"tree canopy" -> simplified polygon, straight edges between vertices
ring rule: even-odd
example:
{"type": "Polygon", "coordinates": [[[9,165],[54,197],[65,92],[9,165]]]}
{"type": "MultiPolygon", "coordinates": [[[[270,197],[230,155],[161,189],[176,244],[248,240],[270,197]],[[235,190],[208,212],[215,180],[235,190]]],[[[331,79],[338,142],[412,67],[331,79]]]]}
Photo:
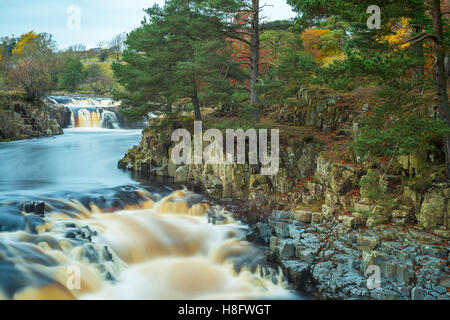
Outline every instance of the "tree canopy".
{"type": "Polygon", "coordinates": [[[163,110],[167,113],[172,113],[174,104],[181,102],[182,106],[191,105],[197,119],[201,119],[200,108],[207,98],[223,96],[223,103],[227,103],[227,99],[233,86],[227,80],[234,76],[238,78],[236,67],[230,60],[228,44],[225,40],[222,22],[229,12],[215,9],[216,2],[205,0],[168,0],[162,8],[156,5],[146,10],[147,16],[140,27],[130,33],[126,41],[127,48],[123,54],[123,63],[114,63],[113,69],[117,78],[126,90],[116,93],[115,98],[124,100],[128,104],[136,107],[143,113],[153,110],[163,110]],[[223,92],[216,91],[219,87],[223,92]]]}

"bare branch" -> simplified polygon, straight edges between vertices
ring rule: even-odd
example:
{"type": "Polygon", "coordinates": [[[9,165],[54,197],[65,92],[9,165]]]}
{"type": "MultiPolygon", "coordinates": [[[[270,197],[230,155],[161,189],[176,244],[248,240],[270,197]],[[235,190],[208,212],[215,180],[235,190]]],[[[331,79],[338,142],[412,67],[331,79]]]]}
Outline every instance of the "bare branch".
{"type": "Polygon", "coordinates": [[[437,37],[429,33],[424,32],[414,37],[404,41],[397,43],[396,43],[392,45],[396,46],[408,43],[414,44],[420,41],[422,41],[428,38],[430,38],[437,42],[437,37]]]}
{"type": "Polygon", "coordinates": [[[274,7],[274,5],[269,4],[265,3],[264,5],[260,6],[259,10],[260,12],[264,9],[262,8],[269,7],[274,7]]]}
{"type": "Polygon", "coordinates": [[[245,43],[250,46],[251,45],[249,41],[243,38],[236,35],[232,34],[228,32],[224,33],[230,38],[240,41],[244,43],[245,43]]]}
{"type": "Polygon", "coordinates": [[[270,65],[275,67],[279,66],[277,64],[267,61],[263,62],[260,62],[259,65],[265,64],[270,65]]]}

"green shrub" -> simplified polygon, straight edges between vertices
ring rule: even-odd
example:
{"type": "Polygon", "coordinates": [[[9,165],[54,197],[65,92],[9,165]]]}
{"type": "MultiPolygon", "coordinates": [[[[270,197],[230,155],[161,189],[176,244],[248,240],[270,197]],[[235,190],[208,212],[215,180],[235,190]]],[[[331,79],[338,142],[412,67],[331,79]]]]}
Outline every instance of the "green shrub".
{"type": "Polygon", "coordinates": [[[366,175],[362,176],[359,182],[360,189],[361,191],[361,195],[367,197],[375,202],[379,202],[379,201],[387,199],[387,187],[382,183],[381,179],[381,175],[379,171],[374,169],[369,169],[366,175]]]}

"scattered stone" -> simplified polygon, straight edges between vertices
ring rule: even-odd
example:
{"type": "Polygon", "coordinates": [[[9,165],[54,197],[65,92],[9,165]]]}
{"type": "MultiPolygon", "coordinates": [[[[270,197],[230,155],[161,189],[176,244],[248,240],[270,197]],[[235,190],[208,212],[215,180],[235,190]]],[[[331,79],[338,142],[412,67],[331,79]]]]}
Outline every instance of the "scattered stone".
{"type": "Polygon", "coordinates": [[[295,220],[305,223],[311,223],[312,213],[311,211],[305,210],[296,210],[295,213],[295,220]]]}
{"type": "Polygon", "coordinates": [[[295,254],[300,260],[310,264],[314,261],[316,252],[309,248],[303,249],[301,247],[297,247],[295,254]]]}
{"type": "Polygon", "coordinates": [[[323,219],[323,213],[321,212],[313,212],[311,218],[311,223],[315,224],[319,224],[322,223],[323,219]]]}
{"type": "Polygon", "coordinates": [[[415,263],[422,266],[431,267],[442,270],[446,267],[447,263],[447,261],[445,260],[426,255],[421,255],[423,256],[417,256],[415,259],[415,263]]]}
{"type": "Polygon", "coordinates": [[[411,292],[411,299],[414,300],[424,300],[425,298],[426,292],[423,288],[419,287],[414,287],[411,292]]]}
{"type": "Polygon", "coordinates": [[[370,235],[358,234],[357,237],[357,243],[359,248],[364,251],[364,250],[369,251],[374,249],[378,246],[379,242],[379,239],[374,235],[370,235]]]}
{"type": "Polygon", "coordinates": [[[301,236],[304,231],[304,229],[298,226],[291,224],[289,226],[289,234],[291,238],[296,239],[300,239],[301,236]]]}
{"type": "Polygon", "coordinates": [[[429,230],[440,226],[444,224],[444,218],[447,213],[446,206],[447,199],[445,197],[444,193],[437,190],[432,190],[425,194],[423,202],[421,206],[420,212],[417,214],[417,218],[420,224],[429,230]]]}
{"type": "Polygon", "coordinates": [[[369,217],[366,222],[366,226],[370,229],[379,225],[385,224],[391,221],[386,216],[380,215],[373,215],[369,217]]]}
{"type": "Polygon", "coordinates": [[[270,242],[269,247],[271,251],[275,251],[276,249],[276,247],[278,243],[278,238],[274,236],[273,235],[270,239],[270,242]]]}
{"type": "Polygon", "coordinates": [[[188,181],[187,180],[189,168],[186,166],[182,166],[177,169],[176,169],[174,177],[175,182],[179,183],[184,182],[188,181]]]}
{"type": "Polygon", "coordinates": [[[278,240],[277,247],[279,253],[281,257],[290,257],[294,256],[295,250],[293,243],[287,240],[278,240]]]}
{"type": "Polygon", "coordinates": [[[343,226],[347,227],[348,228],[356,228],[354,227],[358,226],[358,219],[356,217],[350,216],[343,216],[342,218],[342,222],[343,226]]]}
{"type": "Polygon", "coordinates": [[[394,210],[392,213],[392,218],[394,223],[401,225],[405,225],[406,224],[408,220],[409,214],[407,211],[403,210],[394,210]]]}
{"type": "Polygon", "coordinates": [[[23,210],[27,213],[33,213],[42,216],[44,216],[45,212],[45,203],[43,202],[28,202],[23,205],[23,210]]]}
{"type": "Polygon", "coordinates": [[[288,280],[296,284],[297,288],[300,289],[304,287],[307,282],[307,280],[310,275],[310,265],[307,263],[295,260],[290,260],[282,259],[282,266],[288,276],[288,280]]]}

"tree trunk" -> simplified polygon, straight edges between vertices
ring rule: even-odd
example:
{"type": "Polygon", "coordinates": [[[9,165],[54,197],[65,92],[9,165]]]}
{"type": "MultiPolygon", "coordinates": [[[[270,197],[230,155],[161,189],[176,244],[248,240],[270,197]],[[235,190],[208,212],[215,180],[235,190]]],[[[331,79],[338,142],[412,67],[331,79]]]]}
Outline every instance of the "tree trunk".
{"type": "MultiPolygon", "coordinates": [[[[417,59],[421,61],[420,64],[416,65],[414,69],[414,78],[417,79],[422,79],[424,75],[424,52],[423,43],[424,42],[420,41],[416,43],[415,43],[413,47],[414,54],[417,59]]],[[[416,34],[420,34],[422,30],[420,29],[423,29],[417,26],[414,26],[414,31],[416,34]]]]}
{"type": "MultiPolygon", "coordinates": [[[[440,0],[433,0],[433,5],[432,12],[434,37],[436,37],[435,46],[435,56],[436,60],[435,77],[435,86],[438,108],[440,118],[444,120],[450,127],[450,120],[448,106],[448,98],[446,84],[445,54],[444,42],[441,15],[440,0]]],[[[445,158],[446,174],[448,179],[450,176],[450,136],[448,135],[443,138],[445,158]]]]}
{"type": "Polygon", "coordinates": [[[250,105],[254,106],[258,104],[258,96],[256,86],[258,79],[259,55],[259,46],[260,48],[259,39],[259,0],[252,0],[252,11],[251,28],[250,51],[250,105]]]}
{"type": "Polygon", "coordinates": [[[194,87],[194,93],[192,97],[191,98],[193,106],[195,118],[196,121],[201,121],[202,119],[200,108],[200,106],[198,96],[197,89],[198,88],[194,87]]]}
{"type": "Polygon", "coordinates": [[[446,78],[448,78],[450,74],[450,55],[447,53],[445,57],[445,66],[446,74],[446,78]]]}

